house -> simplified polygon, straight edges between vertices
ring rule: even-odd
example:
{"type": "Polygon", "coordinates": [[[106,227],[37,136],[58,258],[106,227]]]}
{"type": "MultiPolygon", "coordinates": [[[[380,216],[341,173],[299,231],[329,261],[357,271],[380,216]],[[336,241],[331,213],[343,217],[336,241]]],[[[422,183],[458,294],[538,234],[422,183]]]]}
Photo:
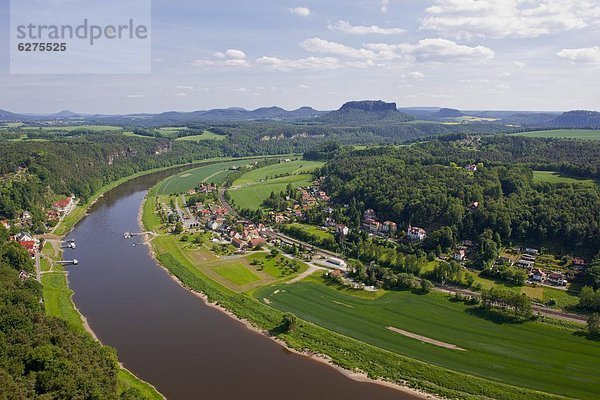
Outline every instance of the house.
{"type": "Polygon", "coordinates": [[[246,243],[242,240],[238,238],[234,237],[231,241],[232,245],[233,245],[237,248],[241,249],[245,247],[246,245],[246,243]]]}
{"type": "Polygon", "coordinates": [[[346,236],[349,234],[350,230],[347,226],[343,224],[340,224],[336,226],[336,229],[337,233],[341,235],[346,236]]]}
{"type": "Polygon", "coordinates": [[[14,236],[15,241],[20,242],[24,242],[35,241],[34,237],[29,233],[27,232],[20,232],[14,236]]]}
{"type": "Polygon", "coordinates": [[[376,214],[374,210],[372,209],[368,209],[364,211],[363,216],[364,219],[374,219],[376,218],[376,214]]]}
{"type": "Polygon", "coordinates": [[[1,223],[8,231],[11,227],[11,226],[8,220],[5,219],[5,220],[0,221],[0,225],[1,223]]]}
{"type": "Polygon", "coordinates": [[[249,241],[250,246],[254,248],[254,247],[261,246],[265,245],[266,243],[265,239],[261,237],[257,237],[252,239],[249,241]]]}
{"type": "Polygon", "coordinates": [[[21,270],[19,274],[19,278],[24,281],[30,277],[29,273],[23,270],[21,270]]]}
{"type": "Polygon", "coordinates": [[[461,248],[462,249],[457,249],[453,256],[454,260],[459,261],[464,261],[466,254],[465,249],[461,248]]]}
{"type": "Polygon", "coordinates": [[[364,228],[368,229],[370,232],[375,233],[379,232],[381,228],[381,224],[380,222],[376,220],[371,218],[368,218],[364,220],[363,224],[364,228]]]}
{"type": "Polygon", "coordinates": [[[65,198],[54,203],[53,204],[53,209],[64,215],[68,213],[73,209],[75,205],[74,198],[73,196],[68,196],[70,197],[65,198]]]}
{"type": "Polygon", "coordinates": [[[33,257],[35,256],[36,247],[37,243],[36,242],[32,240],[33,241],[19,241],[18,243],[29,252],[30,256],[33,257]]]}
{"type": "Polygon", "coordinates": [[[540,282],[544,282],[546,279],[546,273],[540,269],[538,268],[532,272],[532,280],[535,281],[540,282]]]}
{"type": "Polygon", "coordinates": [[[466,166],[465,165],[465,169],[470,172],[474,172],[473,173],[477,171],[477,165],[475,164],[470,164],[466,166]]]}
{"type": "Polygon", "coordinates": [[[210,219],[207,223],[207,228],[214,231],[218,230],[223,224],[223,220],[219,218],[211,220],[210,219]]]}
{"type": "Polygon", "coordinates": [[[577,270],[580,271],[584,270],[587,264],[586,264],[585,260],[579,257],[575,257],[574,259],[573,257],[572,263],[573,267],[577,270]]]}
{"type": "Polygon", "coordinates": [[[566,286],[568,282],[565,280],[563,274],[558,272],[553,272],[549,274],[548,278],[548,282],[551,284],[559,286],[566,286]]]}
{"type": "Polygon", "coordinates": [[[423,229],[419,227],[414,227],[410,225],[409,224],[407,231],[407,237],[411,240],[417,240],[421,241],[425,239],[426,235],[426,231],[423,229]]]}
{"type": "Polygon", "coordinates": [[[382,232],[392,234],[397,231],[397,224],[391,221],[384,221],[381,228],[382,232]]]}
{"type": "Polygon", "coordinates": [[[23,211],[21,214],[21,218],[20,218],[22,222],[24,222],[28,221],[32,219],[31,214],[29,211],[23,211]]]}
{"type": "Polygon", "coordinates": [[[517,264],[520,267],[525,269],[530,270],[534,267],[534,261],[527,260],[523,259],[520,259],[517,264]]]}
{"type": "Polygon", "coordinates": [[[524,252],[531,255],[537,255],[539,254],[539,250],[534,248],[525,248],[524,252]]]}
{"type": "Polygon", "coordinates": [[[478,201],[474,201],[476,202],[472,202],[469,206],[469,209],[475,211],[473,210],[477,210],[479,207],[479,203],[478,201]]]}
{"type": "Polygon", "coordinates": [[[338,269],[331,271],[326,274],[329,276],[329,277],[335,279],[344,277],[343,276],[343,272],[340,270],[336,270],[338,269]]]}

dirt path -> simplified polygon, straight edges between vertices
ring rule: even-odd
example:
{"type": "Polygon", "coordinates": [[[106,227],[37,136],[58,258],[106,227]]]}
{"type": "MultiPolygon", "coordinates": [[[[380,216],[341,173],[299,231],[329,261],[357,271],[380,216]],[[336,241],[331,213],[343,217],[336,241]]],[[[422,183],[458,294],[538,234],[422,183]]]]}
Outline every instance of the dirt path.
{"type": "Polygon", "coordinates": [[[388,326],[387,329],[394,332],[398,333],[404,336],[418,340],[424,343],[428,343],[436,346],[445,348],[453,350],[468,351],[455,345],[439,341],[423,336],[416,334],[394,327],[388,326]]]}
{"type": "Polygon", "coordinates": [[[315,272],[321,270],[326,270],[325,268],[317,266],[311,263],[305,262],[309,267],[306,271],[302,273],[290,280],[285,283],[290,284],[301,281],[303,279],[311,275],[315,272]]]}

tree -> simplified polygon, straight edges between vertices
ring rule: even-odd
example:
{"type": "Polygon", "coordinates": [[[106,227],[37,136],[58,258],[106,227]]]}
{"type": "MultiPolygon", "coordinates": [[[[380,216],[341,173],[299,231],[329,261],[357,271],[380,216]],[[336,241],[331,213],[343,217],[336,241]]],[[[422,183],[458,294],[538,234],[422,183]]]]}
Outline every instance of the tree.
{"type": "Polygon", "coordinates": [[[285,313],[282,319],[281,327],[284,332],[290,332],[294,330],[296,326],[297,322],[297,317],[292,313],[288,312],[286,313],[285,313]]]}
{"type": "Polygon", "coordinates": [[[182,222],[177,222],[173,231],[174,234],[181,234],[183,232],[184,228],[182,222]]]}
{"type": "Polygon", "coordinates": [[[592,313],[589,317],[587,321],[588,329],[588,331],[591,336],[596,336],[594,337],[600,336],[600,314],[596,313],[592,313]]]}
{"type": "Polygon", "coordinates": [[[422,292],[427,293],[431,292],[431,291],[434,287],[433,283],[430,281],[426,279],[422,279],[421,282],[421,288],[422,292]]]}

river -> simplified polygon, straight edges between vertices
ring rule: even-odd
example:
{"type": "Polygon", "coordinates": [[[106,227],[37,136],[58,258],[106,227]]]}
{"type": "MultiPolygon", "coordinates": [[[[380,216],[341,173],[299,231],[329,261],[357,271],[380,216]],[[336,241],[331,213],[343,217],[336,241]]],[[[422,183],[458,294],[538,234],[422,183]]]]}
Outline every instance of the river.
{"type": "Polygon", "coordinates": [[[163,172],[142,177],[128,182],[105,194],[91,209],[89,215],[80,221],[68,238],[76,239],[77,249],[66,251],[65,258],[77,258],[80,265],[68,267],[70,286],[74,291],[74,301],[99,339],[105,344],[117,349],[120,361],[135,374],[154,385],[169,399],[233,399],[242,398],[248,400],[289,399],[345,399],[412,399],[417,397],[380,385],[352,380],[330,366],[288,351],[277,343],[264,336],[247,329],[244,325],[212,307],[207,306],[202,300],[179,285],[151,258],[145,245],[132,246],[141,239],[123,240],[123,231],[140,231],[137,219],[139,209],[148,188],[172,172],[163,172]]]}

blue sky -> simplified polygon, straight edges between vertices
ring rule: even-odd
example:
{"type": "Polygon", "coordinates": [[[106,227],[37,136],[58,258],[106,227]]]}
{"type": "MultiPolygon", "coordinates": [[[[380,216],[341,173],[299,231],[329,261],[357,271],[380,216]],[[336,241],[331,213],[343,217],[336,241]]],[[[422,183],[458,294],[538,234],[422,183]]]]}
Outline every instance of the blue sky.
{"type": "Polygon", "coordinates": [[[18,112],[54,112],[64,109],[88,113],[115,113],[181,111],[237,106],[249,108],[276,105],[291,109],[306,105],[321,109],[335,109],[347,100],[378,99],[397,102],[399,106],[443,106],[464,109],[556,110],[600,109],[600,0],[459,0],[245,1],[152,1],[152,73],[147,75],[9,75],[9,2],[0,0],[0,42],[3,48],[0,63],[0,108],[18,112]]]}

